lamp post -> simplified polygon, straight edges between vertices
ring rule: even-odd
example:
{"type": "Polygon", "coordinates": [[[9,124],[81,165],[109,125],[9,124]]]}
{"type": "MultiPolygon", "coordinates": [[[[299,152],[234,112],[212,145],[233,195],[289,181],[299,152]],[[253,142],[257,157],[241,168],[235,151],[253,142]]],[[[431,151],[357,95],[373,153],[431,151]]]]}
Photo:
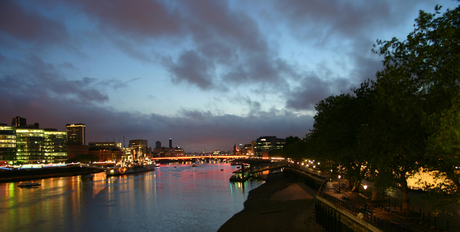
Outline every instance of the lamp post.
{"type": "Polygon", "coordinates": [[[341,187],[340,183],[341,175],[338,175],[339,183],[339,185],[338,192],[341,193],[341,187]]]}
{"type": "Polygon", "coordinates": [[[367,204],[366,195],[366,191],[368,186],[366,185],[363,186],[364,190],[365,202],[365,211],[367,211],[367,204]]]}

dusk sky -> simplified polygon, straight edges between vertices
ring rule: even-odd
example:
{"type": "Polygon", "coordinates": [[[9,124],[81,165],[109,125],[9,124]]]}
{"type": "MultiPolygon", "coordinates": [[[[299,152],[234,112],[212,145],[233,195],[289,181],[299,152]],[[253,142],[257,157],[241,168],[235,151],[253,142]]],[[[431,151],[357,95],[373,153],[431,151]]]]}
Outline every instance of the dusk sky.
{"type": "Polygon", "coordinates": [[[12,117],[19,116],[27,118],[27,124],[39,123],[41,128],[55,128],[64,132],[66,123],[86,123],[87,142],[112,141],[121,142],[133,139],[146,139],[152,148],[157,140],[167,147],[169,138],[173,138],[173,145],[182,147],[188,152],[231,150],[234,144],[244,144],[263,136],[287,137],[292,135],[302,137],[312,128],[315,104],[333,94],[339,94],[359,85],[363,80],[375,78],[375,73],[382,68],[382,58],[371,52],[377,39],[388,40],[395,37],[403,40],[412,29],[420,9],[433,13],[437,3],[445,9],[457,7],[458,1],[402,0],[345,1],[341,0],[253,1],[198,1],[148,1],[88,0],[56,1],[52,0],[12,1],[1,0],[0,5],[0,123],[11,124],[12,117]]]}

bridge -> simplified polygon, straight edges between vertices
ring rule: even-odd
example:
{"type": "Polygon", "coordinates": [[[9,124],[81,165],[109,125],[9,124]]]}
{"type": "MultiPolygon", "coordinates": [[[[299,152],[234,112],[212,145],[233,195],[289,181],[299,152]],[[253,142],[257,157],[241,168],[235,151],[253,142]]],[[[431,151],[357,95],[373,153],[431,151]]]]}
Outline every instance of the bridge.
{"type": "Polygon", "coordinates": [[[246,159],[250,156],[244,155],[218,155],[220,156],[212,155],[202,155],[200,156],[184,156],[164,157],[155,157],[150,159],[153,161],[172,160],[180,160],[184,161],[184,160],[203,159],[246,159]]]}

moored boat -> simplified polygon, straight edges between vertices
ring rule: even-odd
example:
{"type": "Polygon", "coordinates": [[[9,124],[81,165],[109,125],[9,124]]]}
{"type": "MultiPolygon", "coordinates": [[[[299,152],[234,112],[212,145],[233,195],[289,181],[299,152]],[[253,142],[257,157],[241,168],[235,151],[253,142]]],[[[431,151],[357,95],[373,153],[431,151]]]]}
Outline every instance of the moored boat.
{"type": "Polygon", "coordinates": [[[155,163],[152,163],[154,162],[148,160],[146,156],[141,153],[140,149],[137,155],[135,150],[131,151],[133,152],[131,156],[127,157],[118,163],[113,167],[110,167],[105,170],[106,175],[109,176],[113,176],[129,174],[136,173],[151,171],[155,170],[155,163]]]}
{"type": "Polygon", "coordinates": [[[41,186],[41,184],[32,182],[27,182],[25,183],[21,183],[17,186],[23,188],[28,188],[41,186]]]}
{"type": "Polygon", "coordinates": [[[125,167],[115,167],[106,169],[106,175],[109,176],[123,175],[128,174],[144,172],[151,171],[155,170],[155,165],[153,164],[147,164],[143,165],[136,165],[125,167]]]}

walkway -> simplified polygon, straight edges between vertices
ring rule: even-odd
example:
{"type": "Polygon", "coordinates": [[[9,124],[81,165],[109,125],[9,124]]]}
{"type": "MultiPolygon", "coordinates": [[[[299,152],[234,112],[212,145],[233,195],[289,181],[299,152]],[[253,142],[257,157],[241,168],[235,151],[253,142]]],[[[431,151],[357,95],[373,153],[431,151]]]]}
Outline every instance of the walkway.
{"type": "Polygon", "coordinates": [[[282,173],[278,173],[267,176],[267,182],[256,189],[250,191],[248,198],[244,204],[244,210],[236,214],[225,223],[218,231],[223,232],[237,231],[242,232],[254,232],[258,231],[269,232],[287,231],[296,232],[296,231],[325,232],[320,225],[316,224],[314,214],[314,201],[316,192],[305,185],[296,181],[290,179],[284,178],[282,173]]]}
{"type": "MultiPolygon", "coordinates": [[[[338,181],[334,181],[332,182],[327,182],[323,189],[323,193],[324,193],[340,200],[340,204],[352,206],[360,210],[355,212],[356,215],[360,211],[365,212],[363,216],[365,220],[371,221],[384,220],[399,226],[401,231],[412,231],[417,232],[430,231],[460,231],[459,223],[457,223],[459,218],[451,217],[438,217],[436,227],[434,227],[434,218],[430,217],[430,222],[428,222],[428,214],[426,214],[424,221],[422,217],[403,217],[400,213],[400,207],[395,207],[393,202],[397,202],[400,200],[398,199],[386,196],[386,199],[390,199],[392,203],[390,208],[388,203],[374,204],[370,204],[362,194],[354,193],[343,187],[344,183],[342,181],[340,190],[338,181]],[[449,220],[449,225],[447,225],[447,220],[449,220]]],[[[427,212],[429,210],[421,210],[427,212]]]]}

